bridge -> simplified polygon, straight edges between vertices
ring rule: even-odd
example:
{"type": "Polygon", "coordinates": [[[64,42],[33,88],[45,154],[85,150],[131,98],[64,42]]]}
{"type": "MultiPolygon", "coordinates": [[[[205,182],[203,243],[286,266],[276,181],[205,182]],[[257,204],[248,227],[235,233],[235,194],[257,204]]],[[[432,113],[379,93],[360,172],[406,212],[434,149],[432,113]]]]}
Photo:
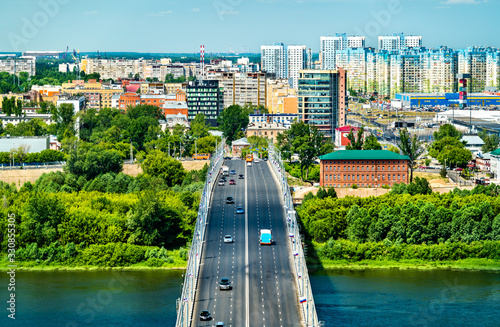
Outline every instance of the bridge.
{"type": "Polygon", "coordinates": [[[205,188],[203,194],[185,276],[182,295],[178,302],[178,314],[176,326],[214,326],[216,322],[224,322],[226,326],[319,326],[301,244],[290,195],[285,191],[289,188],[282,174],[282,168],[278,154],[270,151],[271,160],[255,162],[248,166],[244,160],[223,160],[222,144],[212,160],[205,188]],[[272,229],[273,243],[269,245],[260,245],[258,232],[262,229],[272,229]],[[218,184],[222,164],[235,171],[235,175],[229,175],[224,186],[218,184]],[[221,278],[228,278],[232,284],[230,290],[221,290],[219,286],[221,278]],[[201,321],[199,315],[202,310],[210,311],[211,321],[201,321]],[[232,236],[232,242],[223,242],[226,235],[232,236]],[[234,197],[234,203],[227,203],[227,197],[234,197]],[[235,179],[236,185],[229,185],[229,179],[235,179]],[[237,212],[238,207],[243,209],[242,213],[237,212]]]}

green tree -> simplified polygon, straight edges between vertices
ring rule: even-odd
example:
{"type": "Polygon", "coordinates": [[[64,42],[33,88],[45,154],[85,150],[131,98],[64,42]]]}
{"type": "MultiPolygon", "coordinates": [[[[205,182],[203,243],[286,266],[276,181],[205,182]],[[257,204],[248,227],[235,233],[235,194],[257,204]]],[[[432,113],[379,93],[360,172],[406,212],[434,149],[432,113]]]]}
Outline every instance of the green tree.
{"type": "Polygon", "coordinates": [[[482,139],[485,144],[483,145],[481,149],[483,153],[487,153],[496,150],[499,146],[500,141],[500,137],[496,134],[490,134],[485,130],[482,131],[478,133],[478,135],[482,139]]]}
{"type": "Polygon", "coordinates": [[[388,150],[395,153],[400,154],[400,149],[397,147],[393,145],[389,145],[388,148],[388,150]]]}
{"type": "Polygon", "coordinates": [[[209,127],[206,123],[205,119],[205,115],[202,113],[198,113],[192,121],[191,121],[189,133],[190,136],[196,139],[205,137],[209,136],[209,127]]]}
{"type": "Polygon", "coordinates": [[[357,134],[357,138],[356,136],[354,136],[353,130],[352,128],[347,137],[350,142],[349,143],[346,147],[346,150],[362,150],[363,148],[364,141],[363,137],[364,131],[364,127],[362,127],[358,130],[357,134]]]}
{"type": "Polygon", "coordinates": [[[434,132],[433,136],[435,141],[441,140],[442,139],[446,137],[452,137],[457,139],[458,141],[462,137],[462,133],[457,130],[453,125],[449,124],[445,124],[440,126],[438,131],[434,132]]]}
{"type": "Polygon", "coordinates": [[[363,145],[363,150],[381,150],[382,148],[381,144],[379,143],[377,139],[374,135],[371,135],[367,137],[363,145]]]}
{"type": "Polygon", "coordinates": [[[180,161],[174,159],[170,157],[166,154],[157,150],[152,150],[145,158],[145,159],[141,165],[142,170],[146,175],[154,177],[158,177],[164,180],[169,187],[176,185],[180,185],[185,177],[186,173],[180,161]]]}
{"type": "Polygon", "coordinates": [[[249,122],[249,116],[241,106],[237,105],[232,105],[225,109],[224,109],[218,118],[219,127],[222,131],[224,136],[229,144],[243,134],[243,130],[246,129],[249,122]]]}
{"type": "Polygon", "coordinates": [[[445,163],[452,167],[456,166],[464,168],[469,162],[472,158],[472,153],[468,149],[452,146],[447,146],[442,150],[437,159],[440,163],[444,165],[445,163]]]}
{"type": "Polygon", "coordinates": [[[417,161],[419,157],[423,154],[424,150],[422,146],[422,142],[418,140],[417,134],[412,136],[408,133],[406,128],[400,130],[399,137],[401,138],[396,142],[400,150],[401,148],[401,153],[409,158],[410,178],[410,182],[414,181],[413,180],[413,172],[416,167],[417,161]]]}
{"type": "Polygon", "coordinates": [[[429,155],[432,157],[437,159],[441,153],[445,148],[464,148],[464,142],[463,142],[458,139],[453,137],[447,136],[433,142],[429,150],[429,155]]]}
{"type": "Polygon", "coordinates": [[[67,161],[67,165],[63,168],[68,172],[78,176],[83,176],[88,180],[92,179],[101,174],[104,174],[109,172],[118,173],[122,170],[123,162],[122,158],[119,152],[115,150],[106,150],[83,143],[85,142],[80,142],[78,148],[72,150],[67,161]]]}

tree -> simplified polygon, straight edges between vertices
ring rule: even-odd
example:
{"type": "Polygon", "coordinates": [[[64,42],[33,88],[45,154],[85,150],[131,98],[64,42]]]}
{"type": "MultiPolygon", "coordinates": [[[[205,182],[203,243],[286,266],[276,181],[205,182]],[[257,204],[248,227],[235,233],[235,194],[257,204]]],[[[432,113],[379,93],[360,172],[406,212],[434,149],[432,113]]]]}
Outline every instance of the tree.
{"type": "Polygon", "coordinates": [[[500,141],[500,137],[496,134],[490,134],[485,130],[482,131],[478,133],[478,135],[482,139],[485,144],[483,145],[481,149],[483,153],[487,153],[496,150],[499,146],[500,141]]]}
{"type": "Polygon", "coordinates": [[[335,189],[336,188],[331,187],[329,188],[328,188],[327,192],[327,196],[332,198],[336,198],[338,197],[336,192],[335,189]]]}
{"type": "Polygon", "coordinates": [[[78,148],[72,150],[64,168],[67,171],[78,176],[83,176],[88,180],[92,179],[101,174],[104,174],[109,172],[118,173],[122,170],[123,162],[122,158],[119,152],[115,150],[106,150],[83,143],[85,142],[80,142],[78,148]]]}
{"type": "Polygon", "coordinates": [[[441,126],[440,126],[439,130],[435,132],[434,132],[433,136],[435,141],[440,140],[446,137],[452,137],[457,139],[458,140],[462,137],[462,133],[457,130],[453,125],[449,124],[445,124],[441,126]]]}
{"type": "Polygon", "coordinates": [[[348,145],[346,146],[346,150],[362,150],[364,141],[363,137],[364,131],[364,127],[362,127],[358,130],[357,135],[357,137],[354,136],[353,129],[351,129],[351,130],[347,137],[350,141],[348,145]]]}
{"type": "Polygon", "coordinates": [[[395,153],[400,154],[400,149],[397,147],[393,145],[389,145],[388,148],[388,150],[395,153]]]}
{"type": "Polygon", "coordinates": [[[22,111],[23,105],[23,101],[19,99],[18,99],[16,104],[15,104],[13,108],[14,110],[14,114],[19,117],[21,117],[23,114],[23,109],[22,111]]]}
{"type": "Polygon", "coordinates": [[[363,150],[381,150],[382,148],[381,144],[379,143],[377,139],[374,135],[371,135],[367,137],[363,145],[363,150]]]}
{"type": "Polygon", "coordinates": [[[218,118],[218,121],[220,125],[219,127],[223,132],[223,134],[229,144],[242,134],[243,130],[246,129],[249,122],[249,118],[248,113],[245,112],[241,106],[237,105],[232,105],[225,109],[224,109],[218,118]]]}
{"type": "Polygon", "coordinates": [[[205,115],[202,113],[198,113],[192,121],[191,121],[189,133],[190,136],[196,139],[205,137],[209,136],[208,129],[209,131],[209,127],[206,123],[205,119],[205,115]]]}
{"type": "Polygon", "coordinates": [[[447,136],[433,142],[429,150],[429,155],[432,157],[437,159],[441,153],[445,148],[464,148],[464,142],[463,142],[456,138],[449,136],[447,136]]]}
{"type": "Polygon", "coordinates": [[[23,162],[25,157],[27,156],[31,147],[31,145],[24,144],[20,146],[15,150],[15,154],[18,159],[20,164],[22,165],[23,162]]]}
{"type": "Polygon", "coordinates": [[[445,161],[451,167],[458,166],[464,168],[472,158],[472,153],[468,149],[452,146],[448,146],[443,149],[439,155],[437,159],[441,164],[445,164],[445,161]]]}
{"type": "Polygon", "coordinates": [[[409,158],[410,178],[411,183],[413,179],[413,172],[416,166],[417,161],[419,157],[423,154],[424,150],[422,146],[422,142],[418,140],[417,134],[412,136],[408,133],[406,128],[400,130],[399,137],[401,138],[397,142],[398,147],[401,149],[401,153],[409,158]]]}
{"type": "Polygon", "coordinates": [[[145,158],[145,159],[141,165],[143,172],[147,175],[154,177],[158,177],[164,180],[169,187],[181,184],[186,174],[185,170],[182,165],[181,162],[170,157],[166,154],[157,150],[152,150],[145,158]]]}

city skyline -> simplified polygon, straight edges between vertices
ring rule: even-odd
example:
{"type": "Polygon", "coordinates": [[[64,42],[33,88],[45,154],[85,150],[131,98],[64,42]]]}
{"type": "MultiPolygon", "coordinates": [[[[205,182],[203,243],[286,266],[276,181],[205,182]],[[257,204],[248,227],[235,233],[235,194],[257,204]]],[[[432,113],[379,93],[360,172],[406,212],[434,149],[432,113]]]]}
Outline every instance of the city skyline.
{"type": "Polygon", "coordinates": [[[207,2],[196,0],[185,2],[147,0],[138,4],[126,5],[116,1],[99,2],[95,0],[80,2],[72,0],[30,0],[26,6],[17,6],[15,2],[4,3],[0,18],[4,23],[4,32],[0,38],[0,52],[19,52],[29,50],[65,50],[67,46],[84,52],[99,51],[113,52],[198,53],[200,44],[204,44],[207,52],[260,52],[260,46],[280,42],[286,44],[305,45],[315,53],[319,51],[320,37],[339,33],[366,36],[366,46],[376,48],[378,36],[396,32],[408,35],[422,35],[423,46],[430,48],[444,46],[458,49],[473,45],[480,46],[500,47],[500,36],[495,31],[494,13],[500,9],[500,4],[479,0],[451,0],[435,1],[393,0],[389,1],[373,0],[346,1],[342,0],[300,0],[292,3],[282,0],[218,0],[207,2]],[[356,10],[361,7],[366,9],[361,12],[356,10]]]}

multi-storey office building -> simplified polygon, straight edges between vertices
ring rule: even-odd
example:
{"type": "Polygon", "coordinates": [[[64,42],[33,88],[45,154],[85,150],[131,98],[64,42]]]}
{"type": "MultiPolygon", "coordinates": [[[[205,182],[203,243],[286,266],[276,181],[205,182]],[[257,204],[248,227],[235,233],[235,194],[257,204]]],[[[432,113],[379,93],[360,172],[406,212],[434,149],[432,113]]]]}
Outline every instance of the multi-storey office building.
{"type": "Polygon", "coordinates": [[[269,74],[274,74],[276,79],[288,78],[287,65],[287,55],[286,50],[283,43],[276,43],[273,45],[261,46],[261,69],[269,74]]]}
{"type": "Polygon", "coordinates": [[[291,81],[291,86],[297,90],[297,83],[300,70],[306,69],[307,56],[306,47],[304,44],[303,46],[287,46],[287,62],[288,66],[287,68],[289,80],[291,81]]]}
{"type": "Polygon", "coordinates": [[[255,106],[266,105],[266,91],[267,85],[266,81],[267,77],[265,72],[250,73],[209,71],[207,80],[215,80],[219,81],[219,87],[223,89],[224,106],[227,107],[236,104],[243,106],[247,104],[251,104],[255,106]]]}
{"type": "Polygon", "coordinates": [[[267,79],[267,87],[266,106],[270,113],[297,113],[297,103],[296,90],[289,85],[289,81],[285,79],[279,80],[267,79]],[[295,102],[292,104],[293,100],[295,102]]]}
{"type": "Polygon", "coordinates": [[[192,121],[198,113],[203,113],[207,122],[214,126],[218,126],[217,119],[224,108],[224,102],[223,91],[220,86],[220,82],[216,80],[202,80],[190,82],[187,86],[186,93],[188,107],[188,119],[192,121]]]}
{"type": "Polygon", "coordinates": [[[315,126],[328,137],[333,140],[335,135],[335,128],[344,126],[346,122],[347,94],[346,70],[338,70],[303,70],[299,72],[298,89],[298,119],[315,126]]]}

